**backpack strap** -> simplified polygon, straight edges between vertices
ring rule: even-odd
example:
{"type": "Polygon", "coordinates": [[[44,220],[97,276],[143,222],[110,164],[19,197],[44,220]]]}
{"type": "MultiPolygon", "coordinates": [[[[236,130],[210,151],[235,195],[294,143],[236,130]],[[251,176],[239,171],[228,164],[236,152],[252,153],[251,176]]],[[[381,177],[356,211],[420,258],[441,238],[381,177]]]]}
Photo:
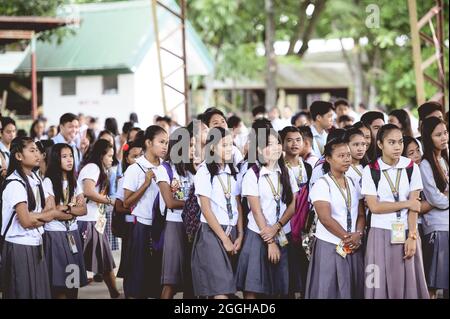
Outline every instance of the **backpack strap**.
{"type": "Polygon", "coordinates": [[[140,164],[136,162],[136,163],[141,170],[145,173],[146,173],[146,172],[140,164]]]}
{"type": "Polygon", "coordinates": [[[162,164],[162,165],[166,170],[168,174],[170,182],[171,181],[173,180],[173,171],[171,165],[167,162],[164,161],[162,164]]]}
{"type": "Polygon", "coordinates": [[[378,185],[380,180],[381,174],[380,168],[377,159],[376,161],[369,164],[369,166],[371,173],[372,179],[375,185],[376,189],[377,192],[378,190],[378,185]]]}
{"type": "MultiPolygon", "coordinates": [[[[26,186],[25,184],[22,180],[16,179],[10,179],[5,181],[1,188],[1,192],[0,193],[3,194],[3,192],[8,184],[14,181],[16,181],[20,183],[26,190],[26,186]]],[[[12,224],[13,219],[16,214],[16,210],[14,209],[12,214],[5,229],[5,233],[1,234],[0,233],[1,237],[5,237],[8,231],[12,224]]],[[[3,202],[2,205],[0,207],[0,217],[2,216],[3,202]]],[[[1,231],[1,224],[2,218],[0,218],[0,231],[1,231]]]]}
{"type": "Polygon", "coordinates": [[[251,168],[255,174],[257,178],[257,181],[259,181],[260,173],[260,167],[256,164],[255,164],[251,166],[251,168]]]}
{"type": "Polygon", "coordinates": [[[414,161],[413,163],[412,159],[406,168],[407,175],[409,184],[411,183],[412,176],[414,169],[414,161]]]}
{"type": "Polygon", "coordinates": [[[309,185],[310,180],[312,175],[312,166],[308,163],[305,161],[303,161],[303,165],[304,164],[307,176],[307,184],[309,185]]]}
{"type": "Polygon", "coordinates": [[[42,211],[45,207],[45,194],[44,192],[41,178],[39,177],[35,171],[33,171],[33,173],[39,182],[38,186],[40,198],[41,198],[41,205],[42,211]]]}

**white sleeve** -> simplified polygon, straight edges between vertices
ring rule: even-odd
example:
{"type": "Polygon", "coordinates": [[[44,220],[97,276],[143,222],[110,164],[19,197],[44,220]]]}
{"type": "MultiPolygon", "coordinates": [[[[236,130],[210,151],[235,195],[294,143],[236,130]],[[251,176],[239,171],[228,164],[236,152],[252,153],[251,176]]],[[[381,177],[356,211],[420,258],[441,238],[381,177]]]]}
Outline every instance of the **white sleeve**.
{"type": "Polygon", "coordinates": [[[28,203],[28,199],[26,190],[23,184],[17,181],[13,181],[8,183],[8,184],[4,190],[2,196],[3,201],[8,201],[11,205],[11,207],[15,207],[18,204],[24,202],[28,203]]]}
{"type": "Polygon", "coordinates": [[[316,202],[317,201],[323,201],[330,202],[331,204],[330,188],[328,184],[324,178],[320,178],[320,179],[316,181],[310,192],[310,198],[312,203],[316,202]]]}
{"type": "Polygon", "coordinates": [[[249,169],[244,176],[242,183],[242,196],[259,196],[259,188],[257,178],[253,169],[249,169]]]}
{"type": "Polygon", "coordinates": [[[123,188],[133,192],[136,192],[139,188],[140,186],[138,182],[138,170],[140,170],[140,168],[136,165],[138,164],[134,164],[129,167],[128,168],[125,173],[123,179],[124,179],[123,184],[123,188]]]}
{"type": "Polygon", "coordinates": [[[45,178],[43,182],[43,186],[44,194],[46,199],[51,196],[55,197],[54,192],[52,182],[49,178],[45,178]]]}
{"type": "Polygon", "coordinates": [[[154,170],[155,175],[155,179],[157,184],[161,182],[165,182],[170,185],[170,179],[166,169],[163,165],[159,165],[155,171],[154,170]]]}
{"type": "Polygon", "coordinates": [[[210,178],[210,174],[206,167],[207,166],[201,166],[198,170],[194,178],[195,191],[195,195],[199,195],[204,196],[210,198],[212,198],[212,186],[210,178]]]}
{"type": "Polygon", "coordinates": [[[374,181],[373,181],[370,168],[368,164],[363,170],[362,183],[361,191],[362,195],[364,195],[377,196],[377,192],[374,181]]]}
{"type": "Polygon", "coordinates": [[[98,180],[100,175],[100,171],[99,167],[95,164],[91,163],[92,164],[87,164],[80,172],[78,179],[81,183],[86,179],[88,179],[92,180],[97,183],[98,180]]]}
{"type": "MultiPolygon", "coordinates": [[[[421,175],[420,170],[418,165],[414,163],[412,176],[411,177],[410,188],[410,192],[415,191],[420,191],[423,189],[423,185],[421,175]]],[[[433,178],[433,176],[429,177],[432,178],[433,178]]]]}

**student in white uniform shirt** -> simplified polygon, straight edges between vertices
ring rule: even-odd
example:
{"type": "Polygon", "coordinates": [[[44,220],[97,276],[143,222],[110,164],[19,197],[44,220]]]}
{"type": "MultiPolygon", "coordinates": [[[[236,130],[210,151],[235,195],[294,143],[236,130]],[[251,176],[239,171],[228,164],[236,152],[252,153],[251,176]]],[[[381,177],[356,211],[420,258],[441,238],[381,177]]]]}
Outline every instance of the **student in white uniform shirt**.
{"type": "Polygon", "coordinates": [[[314,101],[310,107],[310,111],[313,122],[311,126],[311,131],[314,139],[313,144],[313,151],[317,157],[321,157],[327,140],[328,132],[333,126],[333,116],[334,112],[332,103],[324,101],[314,101]]]}
{"type": "Polygon", "coordinates": [[[380,149],[382,156],[374,163],[365,167],[362,180],[362,193],[365,197],[369,208],[372,214],[371,223],[367,240],[365,261],[366,273],[366,280],[376,272],[376,278],[377,282],[371,285],[366,285],[364,294],[366,299],[429,299],[424,272],[420,239],[417,235],[417,213],[421,207],[419,194],[422,189],[422,182],[418,166],[409,159],[401,156],[403,149],[403,138],[401,130],[393,124],[388,124],[381,127],[377,136],[377,145],[380,149]],[[379,172],[378,188],[372,176],[373,172],[379,172]],[[408,177],[408,167],[412,167],[410,182],[408,177]]]}
{"type": "Polygon", "coordinates": [[[163,253],[161,280],[163,287],[161,299],[172,299],[177,291],[185,292],[185,284],[191,282],[188,277],[192,276],[186,272],[186,263],[190,263],[190,251],[188,251],[187,239],[181,215],[185,201],[188,197],[190,188],[193,184],[196,171],[193,163],[194,147],[194,138],[186,128],[182,127],[176,130],[171,134],[168,151],[165,162],[156,169],[156,181],[160,189],[160,208],[162,212],[166,212],[166,218],[163,253]]]}
{"type": "Polygon", "coordinates": [[[11,154],[10,153],[10,149],[12,140],[16,137],[16,123],[12,118],[8,117],[2,117],[1,119],[0,134],[1,132],[0,145],[0,161],[1,177],[6,177],[6,173],[8,169],[11,154]]]}
{"type": "Polygon", "coordinates": [[[153,213],[152,209],[159,191],[155,176],[155,171],[161,163],[160,159],[166,156],[169,139],[168,135],[164,129],[159,126],[153,125],[146,129],[144,134],[135,143],[143,148],[144,155],[136,160],[136,163],[127,168],[124,178],[123,187],[125,192],[124,203],[124,207],[132,209],[132,215],[136,220],[132,227],[127,250],[129,264],[126,272],[124,276],[124,289],[125,295],[129,298],[137,298],[141,299],[150,297],[159,298],[161,293],[160,284],[160,271],[157,258],[152,254],[152,233],[153,213]]]}
{"type": "Polygon", "coordinates": [[[363,198],[360,191],[360,185],[345,175],[351,164],[351,153],[346,138],[336,138],[325,145],[325,159],[324,170],[326,174],[315,183],[310,193],[310,198],[319,217],[315,234],[316,240],[313,247],[313,251],[308,272],[306,299],[358,299],[363,297],[363,289],[364,255],[360,248],[365,224],[365,216],[363,198]]]}
{"type": "MultiPolygon", "coordinates": [[[[203,115],[202,120],[210,129],[217,127],[221,127],[227,130],[229,129],[225,116],[222,111],[215,108],[208,108],[203,115]]],[[[233,162],[236,167],[244,158],[240,150],[233,144],[232,148],[233,156],[233,162]]]]}
{"type": "Polygon", "coordinates": [[[364,167],[367,163],[365,159],[366,149],[366,141],[363,134],[358,128],[352,128],[346,131],[346,137],[350,149],[352,160],[351,166],[347,172],[346,171],[346,176],[352,178],[354,182],[361,186],[361,180],[364,167]]]}
{"type": "MultiPolygon", "coordinates": [[[[279,133],[283,144],[283,149],[285,153],[284,159],[287,167],[295,178],[299,190],[306,186],[305,192],[309,192],[309,185],[308,181],[311,176],[312,168],[309,163],[303,161],[300,155],[304,145],[303,139],[298,128],[291,126],[287,126],[279,133]]],[[[308,260],[302,245],[302,229],[294,229],[293,233],[295,235],[288,248],[289,252],[290,286],[289,292],[290,296],[296,296],[293,294],[298,293],[304,295],[308,265],[308,260]]],[[[305,210],[309,210],[310,204],[308,200],[307,194],[303,198],[307,200],[300,201],[301,192],[296,197],[300,200],[296,202],[296,209],[305,210]]]]}
{"type": "Polygon", "coordinates": [[[118,298],[120,294],[116,286],[116,280],[114,272],[115,265],[111,250],[105,230],[106,222],[106,205],[114,205],[114,200],[108,196],[109,184],[107,173],[113,162],[113,146],[107,140],[98,140],[94,145],[92,150],[87,159],[78,176],[78,184],[82,186],[84,195],[87,199],[87,214],[78,218],[78,228],[82,238],[83,244],[83,248],[86,270],[98,274],[102,274],[104,281],[108,288],[111,298],[118,298]]]}
{"type": "MultiPolygon", "coordinates": [[[[117,277],[124,278],[127,269],[128,259],[126,252],[132,224],[134,223],[135,219],[131,214],[131,210],[124,207],[124,190],[123,186],[124,180],[123,176],[118,179],[117,191],[115,195],[116,199],[112,222],[112,230],[116,235],[122,239],[121,244],[121,255],[119,268],[117,273],[117,277]]],[[[122,146],[123,151],[122,170],[124,173],[129,166],[135,163],[137,159],[142,156],[142,147],[130,141],[129,141],[122,146]]]]}
{"type": "Polygon", "coordinates": [[[242,184],[242,194],[247,197],[251,210],[249,217],[244,244],[239,259],[236,277],[238,289],[244,291],[244,297],[248,299],[254,299],[258,296],[271,297],[286,297],[289,292],[289,254],[288,249],[291,229],[289,222],[294,213],[295,207],[295,198],[298,188],[295,178],[286,166],[283,158],[281,140],[277,132],[272,129],[258,130],[256,142],[257,157],[258,162],[247,171],[242,184]]]}
{"type": "Polygon", "coordinates": [[[201,224],[194,239],[191,264],[194,296],[212,296],[216,299],[227,299],[228,295],[236,293],[235,275],[233,270],[236,263],[237,255],[241,247],[243,238],[243,229],[242,210],[240,202],[241,180],[236,168],[232,161],[232,136],[230,132],[221,127],[211,129],[208,134],[207,143],[211,148],[207,151],[206,162],[200,165],[194,179],[195,190],[202,212],[200,220],[201,224]]]}
{"type": "Polygon", "coordinates": [[[12,140],[10,162],[5,183],[2,187],[2,226],[1,233],[4,238],[1,262],[2,266],[1,281],[3,285],[3,299],[49,299],[51,296],[47,266],[44,254],[42,236],[44,232],[44,224],[66,214],[54,209],[44,210],[45,199],[41,180],[36,174],[32,172],[33,168],[39,165],[39,151],[31,138],[22,137],[12,140]]]}
{"type": "Polygon", "coordinates": [[[74,165],[73,150],[70,145],[61,143],[53,146],[49,155],[47,171],[43,184],[46,202],[46,208],[56,208],[65,212],[64,218],[57,218],[50,222],[45,224],[44,243],[44,248],[48,269],[53,298],[58,299],[76,299],[78,295],[78,288],[87,285],[87,278],[83,256],[83,248],[77,224],[77,217],[85,215],[87,212],[85,200],[82,191],[82,187],[78,185],[74,173],[74,165]],[[73,287],[68,287],[66,281],[70,273],[67,270],[69,266],[78,266],[77,270],[80,275],[73,287]]]}
{"type": "Polygon", "coordinates": [[[300,154],[304,161],[308,163],[314,168],[319,158],[314,154],[312,146],[314,141],[310,126],[302,126],[298,128],[300,129],[299,130],[303,140],[304,144],[301,154],[300,154]]]}
{"type": "Polygon", "coordinates": [[[449,279],[449,183],[448,134],[445,122],[436,117],[431,117],[424,120],[422,124],[422,137],[424,154],[422,162],[420,166],[424,187],[424,194],[428,201],[433,207],[431,211],[423,215],[424,245],[427,254],[424,253],[424,261],[426,276],[431,298],[436,298],[436,289],[444,289],[444,298],[448,299],[449,279]]]}

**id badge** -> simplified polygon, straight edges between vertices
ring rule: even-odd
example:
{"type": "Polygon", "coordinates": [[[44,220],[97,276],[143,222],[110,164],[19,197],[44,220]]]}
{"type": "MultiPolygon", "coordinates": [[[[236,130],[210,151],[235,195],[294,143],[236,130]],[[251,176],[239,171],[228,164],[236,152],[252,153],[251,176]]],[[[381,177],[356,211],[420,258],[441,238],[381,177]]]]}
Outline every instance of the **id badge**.
{"type": "Polygon", "coordinates": [[[230,236],[232,230],[232,226],[230,225],[228,225],[226,229],[225,233],[227,237],[230,236]]]}
{"type": "Polygon", "coordinates": [[[280,229],[277,236],[277,240],[281,248],[287,245],[288,244],[288,240],[285,233],[283,229],[280,229]]]}
{"type": "Polygon", "coordinates": [[[391,244],[404,244],[406,240],[406,235],[405,226],[404,222],[398,221],[393,221],[391,224],[391,244]]]}
{"type": "Polygon", "coordinates": [[[104,214],[100,214],[97,220],[95,225],[95,229],[99,232],[97,233],[103,234],[106,226],[106,220],[107,222],[106,215],[104,214]]]}
{"type": "Polygon", "coordinates": [[[346,257],[348,253],[347,249],[345,249],[344,244],[342,241],[336,246],[336,251],[341,257],[346,258],[346,257]]]}
{"type": "Polygon", "coordinates": [[[77,254],[78,252],[78,250],[76,244],[75,239],[73,235],[74,234],[67,233],[67,238],[71,252],[73,253],[71,254],[77,254]]]}

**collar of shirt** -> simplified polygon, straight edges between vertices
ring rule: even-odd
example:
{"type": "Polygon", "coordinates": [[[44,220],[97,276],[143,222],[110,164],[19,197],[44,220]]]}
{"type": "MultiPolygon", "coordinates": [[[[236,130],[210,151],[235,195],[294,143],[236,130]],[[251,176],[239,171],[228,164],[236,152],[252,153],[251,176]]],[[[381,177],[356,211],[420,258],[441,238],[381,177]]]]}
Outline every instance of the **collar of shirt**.
{"type": "Polygon", "coordinates": [[[8,150],[4,144],[2,144],[4,143],[0,141],[0,150],[3,152],[10,154],[10,150],[8,150]]]}
{"type": "Polygon", "coordinates": [[[159,159],[160,164],[156,165],[156,166],[151,163],[146,159],[144,155],[136,159],[136,163],[137,163],[143,167],[144,168],[149,169],[158,167],[161,163],[161,160],[159,159]]]}
{"type": "Polygon", "coordinates": [[[323,137],[327,134],[326,130],[323,130],[322,133],[319,133],[316,129],[314,125],[311,125],[311,127],[310,125],[311,131],[313,135],[314,136],[318,136],[322,138],[323,137]]]}
{"type": "Polygon", "coordinates": [[[56,135],[53,139],[55,143],[56,144],[60,143],[64,143],[68,144],[73,147],[75,146],[76,148],[76,144],[73,140],[71,143],[68,143],[62,135],[61,133],[58,133],[58,135],[56,135]]]}
{"type": "Polygon", "coordinates": [[[267,175],[269,175],[275,172],[279,172],[281,175],[281,169],[277,163],[273,170],[269,170],[267,167],[263,166],[261,167],[260,172],[260,176],[267,175]]]}
{"type": "Polygon", "coordinates": [[[378,163],[381,171],[385,170],[394,169],[403,169],[407,167],[410,163],[412,161],[408,158],[401,156],[399,161],[395,166],[391,166],[383,162],[382,158],[381,157],[378,159],[378,163]]]}

